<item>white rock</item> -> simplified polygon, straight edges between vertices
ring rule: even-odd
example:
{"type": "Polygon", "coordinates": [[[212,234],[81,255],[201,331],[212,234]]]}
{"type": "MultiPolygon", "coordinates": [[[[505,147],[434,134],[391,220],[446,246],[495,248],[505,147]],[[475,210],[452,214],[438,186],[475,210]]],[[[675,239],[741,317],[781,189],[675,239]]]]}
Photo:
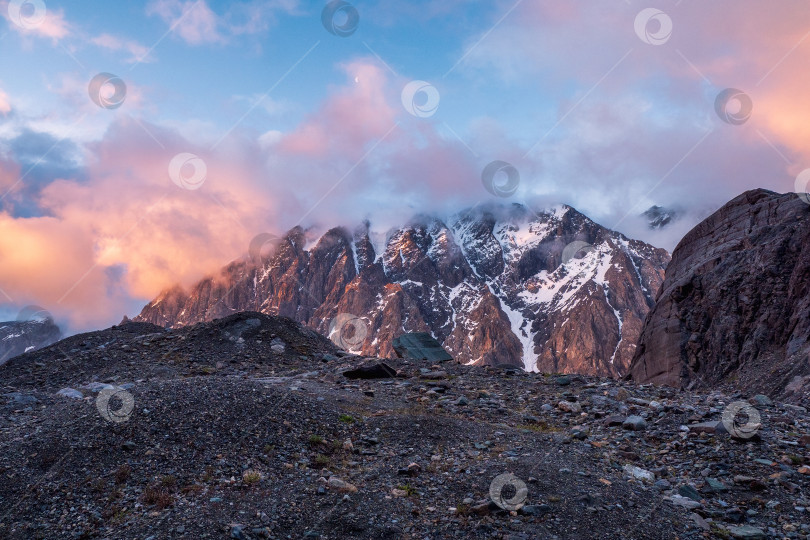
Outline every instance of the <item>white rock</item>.
{"type": "Polygon", "coordinates": [[[63,388],[57,392],[57,396],[58,395],[80,400],[84,398],[83,394],[79,391],[75,389],[71,388],[63,388]]]}
{"type": "Polygon", "coordinates": [[[330,477],[328,481],[328,485],[330,488],[340,492],[357,492],[357,487],[339,478],[335,477],[330,477]]]}
{"type": "Polygon", "coordinates": [[[628,464],[624,466],[624,471],[629,474],[636,479],[648,482],[655,482],[655,474],[650,471],[641,468],[633,465],[628,464]]]}
{"type": "Polygon", "coordinates": [[[582,412],[582,408],[580,404],[575,402],[560,401],[557,406],[560,410],[567,412],[576,413],[582,412]]]}
{"type": "Polygon", "coordinates": [[[115,388],[113,385],[104,383],[97,382],[93,382],[84,386],[83,388],[93,393],[101,392],[99,391],[103,390],[111,390],[115,388]]]}

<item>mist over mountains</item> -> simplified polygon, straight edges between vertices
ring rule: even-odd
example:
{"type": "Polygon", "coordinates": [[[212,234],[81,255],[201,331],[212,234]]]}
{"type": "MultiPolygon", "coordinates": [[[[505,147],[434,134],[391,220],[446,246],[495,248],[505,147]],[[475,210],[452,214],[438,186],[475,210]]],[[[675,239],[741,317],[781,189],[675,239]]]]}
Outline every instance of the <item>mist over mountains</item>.
{"type": "Polygon", "coordinates": [[[340,337],[335,320],[355,320],[351,325],[356,333],[346,348],[354,352],[385,357],[393,355],[392,340],[402,332],[429,331],[462,363],[511,364],[530,370],[570,372],[617,376],[627,371],[641,326],[661,282],[669,255],[663,250],[610,231],[565,204],[535,213],[523,205],[492,204],[463,211],[444,220],[422,215],[384,234],[374,233],[367,222],[352,230],[335,227],[316,240],[307,240],[305,230],[295,227],[282,238],[259,237],[246,260],[236,261],[187,290],[177,286],[166,291],[145,307],[136,320],[172,327],[188,325],[248,309],[291,317],[335,339],[340,337]],[[262,251],[262,238],[272,244],[272,255],[262,251]]]}

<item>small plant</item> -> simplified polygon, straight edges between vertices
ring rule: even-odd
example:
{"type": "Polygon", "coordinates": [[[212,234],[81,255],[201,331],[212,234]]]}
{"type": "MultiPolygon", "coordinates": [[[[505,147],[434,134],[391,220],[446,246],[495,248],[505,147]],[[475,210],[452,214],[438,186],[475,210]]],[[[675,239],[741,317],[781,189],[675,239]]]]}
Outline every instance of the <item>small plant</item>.
{"type": "Polygon", "coordinates": [[[122,498],[123,496],[123,492],[119,489],[113,489],[109,494],[107,498],[108,502],[113,502],[122,498]]]}
{"type": "Polygon", "coordinates": [[[325,442],[324,441],[323,437],[314,434],[309,436],[309,444],[312,446],[316,446],[321,444],[325,442]]]}
{"type": "Polygon", "coordinates": [[[456,505],[456,511],[458,515],[465,516],[469,514],[470,510],[470,505],[463,503],[456,505]]]}
{"type": "Polygon", "coordinates": [[[118,484],[122,484],[126,482],[129,478],[131,474],[131,466],[125,463],[119,466],[116,471],[114,477],[115,475],[115,482],[118,484]]]}
{"type": "Polygon", "coordinates": [[[536,423],[532,423],[524,424],[516,426],[520,429],[524,429],[532,431],[538,433],[551,433],[560,431],[561,429],[546,422],[542,420],[536,423]]]}
{"type": "Polygon", "coordinates": [[[318,454],[314,460],[315,464],[321,467],[326,467],[331,463],[330,459],[326,456],[322,454],[318,454]]]}
{"type": "Polygon", "coordinates": [[[125,519],[127,512],[126,508],[116,504],[106,507],[101,513],[103,518],[108,520],[114,523],[119,523],[125,519]]]}
{"type": "Polygon", "coordinates": [[[128,512],[128,509],[124,507],[120,508],[116,508],[110,520],[114,523],[120,523],[124,521],[128,512]]]}
{"type": "Polygon", "coordinates": [[[174,501],[174,497],[167,489],[157,486],[149,486],[144,490],[142,498],[144,503],[151,506],[155,506],[158,510],[162,510],[171,506],[174,501]]]}
{"type": "Polygon", "coordinates": [[[410,497],[418,494],[415,488],[408,484],[403,485],[399,486],[396,488],[406,492],[406,496],[410,497]]]}
{"type": "Polygon", "coordinates": [[[250,485],[257,483],[261,480],[262,476],[260,472],[252,469],[249,469],[244,471],[242,475],[242,479],[245,484],[250,485]]]}
{"type": "Polygon", "coordinates": [[[265,444],[263,451],[264,454],[270,454],[275,448],[275,446],[271,444],[265,444]]]}
{"type": "Polygon", "coordinates": [[[344,423],[351,424],[355,422],[356,421],[354,417],[350,415],[346,414],[341,414],[339,417],[339,421],[344,423]]]}

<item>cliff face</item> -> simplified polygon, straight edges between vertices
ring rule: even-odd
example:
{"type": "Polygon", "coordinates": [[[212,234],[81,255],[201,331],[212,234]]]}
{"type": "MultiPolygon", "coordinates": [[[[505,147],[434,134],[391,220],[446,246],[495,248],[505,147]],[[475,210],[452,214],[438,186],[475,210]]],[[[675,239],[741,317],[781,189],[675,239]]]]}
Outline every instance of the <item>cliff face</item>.
{"type": "Polygon", "coordinates": [[[169,289],[145,307],[136,320],[175,327],[226,316],[236,311],[251,310],[287,316],[318,330],[354,352],[385,357],[393,356],[392,340],[404,332],[427,331],[437,338],[449,353],[464,363],[517,365],[532,370],[618,376],[626,373],[645,317],[662,282],[669,256],[666,251],[626,238],[595,223],[572,208],[563,206],[539,213],[516,205],[468,210],[444,220],[423,216],[382,236],[373,234],[367,224],[352,232],[342,228],[331,229],[308,250],[303,229],[294,228],[274,244],[271,255],[231,263],[217,276],[206,278],[187,291],[177,288],[169,289]]]}
{"type": "Polygon", "coordinates": [[[0,366],[12,358],[21,354],[47,346],[61,339],[61,331],[52,319],[48,319],[21,321],[0,322],[0,366]]]}
{"type": "Polygon", "coordinates": [[[736,197],[689,232],[675,249],[654,309],[648,315],[628,377],[639,382],[650,382],[679,386],[734,383],[740,390],[776,394],[796,394],[810,381],[810,252],[810,206],[794,194],[778,194],[764,190],[753,190],[736,197]]]}

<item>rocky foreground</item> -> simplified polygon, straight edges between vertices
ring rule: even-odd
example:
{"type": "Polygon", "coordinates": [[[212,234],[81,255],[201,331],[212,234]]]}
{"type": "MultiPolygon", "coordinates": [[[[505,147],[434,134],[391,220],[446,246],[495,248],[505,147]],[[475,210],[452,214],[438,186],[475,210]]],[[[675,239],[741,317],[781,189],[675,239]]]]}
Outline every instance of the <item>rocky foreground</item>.
{"type": "Polygon", "coordinates": [[[15,358],[0,368],[0,538],[326,538],[682,538],[808,538],[810,531],[810,424],[804,407],[771,402],[767,397],[682,391],[598,378],[525,373],[517,370],[397,360],[357,357],[338,350],[327,340],[287,319],[247,313],[170,332],[141,322],[66,339],[50,347],[15,358]]]}

